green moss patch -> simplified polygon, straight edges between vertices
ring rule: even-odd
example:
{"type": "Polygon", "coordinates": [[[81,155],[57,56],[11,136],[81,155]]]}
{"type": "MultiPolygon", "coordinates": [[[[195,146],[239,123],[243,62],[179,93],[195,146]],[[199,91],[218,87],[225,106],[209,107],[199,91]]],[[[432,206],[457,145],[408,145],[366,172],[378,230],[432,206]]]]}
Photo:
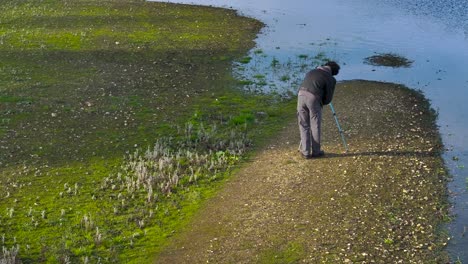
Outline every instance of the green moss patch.
{"type": "Polygon", "coordinates": [[[255,114],[275,108],[267,104],[274,98],[268,96],[252,97],[233,88],[237,85],[231,76],[232,61],[242,58],[253,45],[253,39],[262,25],[257,21],[239,16],[233,11],[214,8],[139,1],[27,1],[8,0],[0,5],[0,70],[0,212],[0,230],[3,246],[25,263],[40,262],[119,262],[140,263],[149,259],[193,214],[204,200],[209,197],[229,173],[229,169],[240,157],[228,151],[236,148],[239,138],[252,139],[262,137],[249,129],[277,121],[255,114]],[[151,186],[154,195],[147,200],[149,187],[128,192],[116,185],[134,176],[121,167],[134,161],[128,157],[152,148],[163,139],[168,140],[167,148],[184,152],[175,158],[170,177],[179,172],[180,182],[169,189],[161,189],[160,181],[151,186]],[[228,166],[211,168],[217,172],[208,173],[200,170],[191,158],[198,155],[228,162],[228,166]],[[210,132],[223,146],[212,147],[200,131],[210,132]],[[186,124],[192,125],[194,134],[186,134],[186,124]],[[208,153],[193,150],[197,144],[208,153]],[[230,133],[239,130],[243,133],[230,133]]]}

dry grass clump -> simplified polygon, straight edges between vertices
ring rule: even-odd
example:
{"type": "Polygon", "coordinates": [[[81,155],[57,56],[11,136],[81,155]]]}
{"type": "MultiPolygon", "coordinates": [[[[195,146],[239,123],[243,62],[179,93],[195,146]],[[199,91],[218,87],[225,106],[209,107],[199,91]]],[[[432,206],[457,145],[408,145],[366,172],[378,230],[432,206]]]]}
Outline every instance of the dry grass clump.
{"type": "MultiPolygon", "coordinates": [[[[201,180],[214,180],[231,166],[236,163],[251,143],[242,129],[232,128],[227,134],[217,129],[219,125],[213,125],[207,128],[203,124],[195,125],[187,122],[184,129],[178,129],[182,132],[180,140],[173,137],[161,138],[153,146],[145,151],[139,149],[126,157],[119,172],[103,179],[100,186],[99,195],[109,197],[113,202],[114,213],[116,214],[127,209],[132,205],[132,210],[136,210],[135,206],[144,208],[148,205],[154,204],[164,197],[169,195],[178,189],[182,189],[201,180]]],[[[145,224],[140,220],[137,224],[142,228],[145,224]]]]}
{"type": "Polygon", "coordinates": [[[0,260],[0,264],[13,264],[20,263],[18,258],[19,246],[17,245],[18,246],[14,246],[10,249],[9,249],[4,246],[3,246],[2,250],[2,254],[0,260]]]}

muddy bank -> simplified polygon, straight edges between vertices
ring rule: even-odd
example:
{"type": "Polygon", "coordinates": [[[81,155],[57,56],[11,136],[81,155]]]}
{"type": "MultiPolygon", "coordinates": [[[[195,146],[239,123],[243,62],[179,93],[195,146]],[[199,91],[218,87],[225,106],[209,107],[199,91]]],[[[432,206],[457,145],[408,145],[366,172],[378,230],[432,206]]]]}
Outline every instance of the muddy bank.
{"type": "Polygon", "coordinates": [[[435,115],[422,95],[399,85],[364,81],[350,81],[339,84],[334,102],[335,107],[346,134],[350,151],[345,154],[329,108],[325,108],[324,116],[323,147],[327,154],[324,159],[302,160],[297,151],[298,135],[293,108],[290,117],[275,137],[248,162],[243,165],[216,197],[208,201],[186,230],[175,236],[170,246],[155,259],[155,263],[289,263],[304,262],[309,263],[330,262],[339,263],[364,262],[391,263],[400,261],[404,263],[444,263],[448,260],[444,250],[447,239],[440,227],[447,215],[446,181],[447,177],[441,155],[442,146],[435,122],[435,115]]]}

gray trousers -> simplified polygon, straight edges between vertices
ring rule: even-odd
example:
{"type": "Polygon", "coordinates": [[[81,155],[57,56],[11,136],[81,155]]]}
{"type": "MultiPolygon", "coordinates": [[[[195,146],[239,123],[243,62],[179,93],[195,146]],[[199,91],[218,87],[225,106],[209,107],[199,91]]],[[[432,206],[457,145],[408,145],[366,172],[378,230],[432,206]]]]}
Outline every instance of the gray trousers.
{"type": "Polygon", "coordinates": [[[322,110],[321,99],[320,97],[306,91],[299,91],[298,97],[297,112],[298,122],[300,134],[301,141],[300,148],[300,152],[304,155],[309,155],[311,154],[316,155],[320,152],[321,148],[321,132],[322,110]]]}

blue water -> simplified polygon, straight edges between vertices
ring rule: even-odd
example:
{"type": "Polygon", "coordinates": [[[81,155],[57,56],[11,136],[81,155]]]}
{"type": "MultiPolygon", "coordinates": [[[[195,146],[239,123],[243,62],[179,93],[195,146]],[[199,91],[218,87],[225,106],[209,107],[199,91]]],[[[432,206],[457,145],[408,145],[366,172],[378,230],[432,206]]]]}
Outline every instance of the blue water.
{"type": "Polygon", "coordinates": [[[273,91],[284,93],[296,91],[295,79],[302,78],[304,69],[296,66],[304,63],[298,55],[307,55],[311,57],[321,54],[338,61],[343,67],[338,76],[338,80],[363,79],[394,82],[404,84],[411,88],[422,90],[439,114],[438,124],[446,149],[444,159],[454,179],[449,185],[455,218],[448,227],[451,234],[448,250],[454,259],[468,264],[468,195],[467,191],[468,165],[468,1],[462,0],[330,0],[325,1],[311,0],[215,0],[181,1],[176,0],[171,2],[211,5],[239,10],[241,14],[256,18],[268,24],[256,41],[258,46],[249,54],[254,58],[248,65],[239,65],[240,70],[236,71],[240,78],[252,79],[252,75],[260,72],[267,76],[268,84],[251,87],[264,92],[273,91]],[[399,69],[372,66],[363,63],[363,59],[375,53],[395,53],[414,61],[412,67],[399,69]],[[283,67],[273,72],[270,65],[273,60],[277,60],[283,67]],[[290,80],[280,80],[285,75],[292,77],[290,80]]]}

